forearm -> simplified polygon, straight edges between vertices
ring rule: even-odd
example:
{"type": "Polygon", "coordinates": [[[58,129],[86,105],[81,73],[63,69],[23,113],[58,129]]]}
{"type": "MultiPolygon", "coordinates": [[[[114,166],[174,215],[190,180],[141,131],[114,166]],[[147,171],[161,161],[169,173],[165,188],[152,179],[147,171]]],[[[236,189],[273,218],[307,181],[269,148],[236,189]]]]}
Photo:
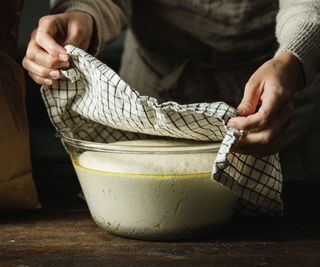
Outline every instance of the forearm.
{"type": "Polygon", "coordinates": [[[303,66],[306,83],[310,83],[320,71],[320,47],[319,43],[320,37],[320,0],[280,0],[280,9],[277,18],[276,35],[280,46],[278,52],[291,52],[300,60],[303,66]]]}
{"type": "Polygon", "coordinates": [[[52,13],[59,13],[72,10],[76,10],[85,12],[90,14],[93,18],[95,22],[95,29],[90,46],[88,50],[91,54],[96,54],[100,51],[104,44],[113,41],[128,24],[127,14],[125,8],[126,4],[126,0],[51,0],[50,2],[52,9],[52,13]]]}

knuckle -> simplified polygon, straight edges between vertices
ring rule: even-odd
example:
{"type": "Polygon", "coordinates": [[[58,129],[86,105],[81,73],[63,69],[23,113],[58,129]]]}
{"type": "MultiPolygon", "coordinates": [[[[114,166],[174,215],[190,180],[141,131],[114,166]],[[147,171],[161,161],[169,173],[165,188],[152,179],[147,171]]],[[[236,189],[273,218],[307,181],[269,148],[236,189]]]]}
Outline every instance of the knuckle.
{"type": "Polygon", "coordinates": [[[59,63],[58,60],[57,60],[52,57],[47,57],[46,62],[46,64],[48,68],[52,68],[52,69],[56,68],[58,63],[59,63]]]}
{"type": "Polygon", "coordinates": [[[26,52],[26,58],[27,58],[32,61],[36,60],[35,59],[35,55],[32,50],[33,49],[28,48],[26,52]]]}
{"type": "Polygon", "coordinates": [[[30,70],[29,69],[28,63],[26,58],[24,58],[22,62],[22,65],[26,70],[30,70]]]}
{"type": "Polygon", "coordinates": [[[245,98],[240,104],[238,108],[239,113],[241,111],[239,110],[243,110],[250,111],[248,110],[252,111],[255,110],[255,106],[254,102],[250,99],[249,98],[245,98]]]}
{"type": "Polygon", "coordinates": [[[35,34],[35,38],[36,44],[37,42],[40,46],[43,42],[43,33],[42,35],[41,31],[37,31],[36,36],[35,34]]]}
{"type": "Polygon", "coordinates": [[[26,66],[27,64],[26,60],[27,62],[27,57],[25,56],[22,60],[22,66],[26,66]]]}
{"type": "Polygon", "coordinates": [[[31,41],[33,39],[35,39],[37,33],[37,29],[34,29],[31,33],[31,39],[30,37],[31,41]]]}
{"type": "Polygon", "coordinates": [[[250,109],[254,107],[254,103],[251,101],[253,100],[247,99],[246,98],[245,102],[242,103],[242,105],[245,109],[246,108],[250,109]]]}
{"type": "Polygon", "coordinates": [[[44,16],[39,19],[39,26],[45,24],[51,23],[53,19],[52,15],[46,15],[48,16],[44,16]]]}
{"type": "Polygon", "coordinates": [[[38,76],[43,77],[47,77],[48,75],[48,70],[44,68],[38,68],[31,70],[38,76]]]}
{"type": "Polygon", "coordinates": [[[49,71],[46,69],[42,69],[42,67],[40,71],[39,69],[39,76],[44,77],[48,77],[49,75],[49,71]]]}
{"type": "Polygon", "coordinates": [[[268,87],[268,91],[269,90],[276,95],[285,99],[287,99],[291,98],[292,95],[290,91],[285,89],[285,87],[278,83],[280,82],[277,81],[272,81],[268,87]]]}

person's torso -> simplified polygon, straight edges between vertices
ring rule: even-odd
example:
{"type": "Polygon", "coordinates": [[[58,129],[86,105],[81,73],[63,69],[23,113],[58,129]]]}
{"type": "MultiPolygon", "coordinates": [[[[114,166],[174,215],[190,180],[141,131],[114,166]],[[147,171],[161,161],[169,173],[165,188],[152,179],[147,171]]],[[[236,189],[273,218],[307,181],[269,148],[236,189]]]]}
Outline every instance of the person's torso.
{"type": "Polygon", "coordinates": [[[147,49],[156,53],[166,55],[171,54],[177,57],[189,57],[190,55],[203,54],[212,58],[212,60],[220,60],[225,61],[232,60],[239,61],[248,59],[254,55],[260,54],[275,49],[276,44],[275,31],[275,20],[278,9],[278,0],[272,0],[163,0],[132,0],[132,19],[131,23],[132,29],[140,44],[147,49]]]}

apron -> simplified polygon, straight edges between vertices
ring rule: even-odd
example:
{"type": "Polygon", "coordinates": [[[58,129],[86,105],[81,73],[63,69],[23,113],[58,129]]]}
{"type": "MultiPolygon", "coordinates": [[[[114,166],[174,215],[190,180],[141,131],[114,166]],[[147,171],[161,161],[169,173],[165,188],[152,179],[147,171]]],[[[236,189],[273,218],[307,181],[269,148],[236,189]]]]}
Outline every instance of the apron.
{"type": "Polygon", "coordinates": [[[22,1],[8,1],[3,2],[1,11],[0,22],[2,26],[0,32],[0,115],[0,194],[0,211],[8,211],[40,208],[35,187],[32,176],[29,146],[29,132],[25,104],[25,87],[24,74],[22,68],[12,59],[16,56],[17,50],[17,34],[18,20],[22,6],[22,1]]]}

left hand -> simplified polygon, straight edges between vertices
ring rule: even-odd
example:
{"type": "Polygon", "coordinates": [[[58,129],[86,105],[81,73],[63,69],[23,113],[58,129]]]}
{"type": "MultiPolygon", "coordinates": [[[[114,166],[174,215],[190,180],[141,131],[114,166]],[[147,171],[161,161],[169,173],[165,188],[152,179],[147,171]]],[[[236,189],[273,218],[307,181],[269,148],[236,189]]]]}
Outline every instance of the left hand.
{"type": "Polygon", "coordinates": [[[264,63],[250,78],[246,85],[243,98],[237,109],[239,116],[232,118],[227,122],[229,126],[247,131],[246,135],[240,138],[238,142],[233,145],[232,151],[243,154],[249,154],[257,157],[261,157],[273,154],[277,152],[280,141],[290,123],[290,121],[293,111],[293,101],[294,95],[304,84],[304,76],[301,62],[291,53],[287,52],[281,52],[272,59],[264,63]]]}
{"type": "Polygon", "coordinates": [[[24,68],[26,69],[31,77],[36,83],[44,85],[51,85],[53,81],[59,78],[61,74],[60,69],[69,67],[69,58],[64,47],[65,45],[70,44],[81,48],[85,50],[90,46],[94,27],[94,20],[92,16],[85,12],[79,11],[68,11],[64,13],[45,16],[39,20],[38,28],[32,32],[30,41],[24,58],[22,63],[24,68]]]}

